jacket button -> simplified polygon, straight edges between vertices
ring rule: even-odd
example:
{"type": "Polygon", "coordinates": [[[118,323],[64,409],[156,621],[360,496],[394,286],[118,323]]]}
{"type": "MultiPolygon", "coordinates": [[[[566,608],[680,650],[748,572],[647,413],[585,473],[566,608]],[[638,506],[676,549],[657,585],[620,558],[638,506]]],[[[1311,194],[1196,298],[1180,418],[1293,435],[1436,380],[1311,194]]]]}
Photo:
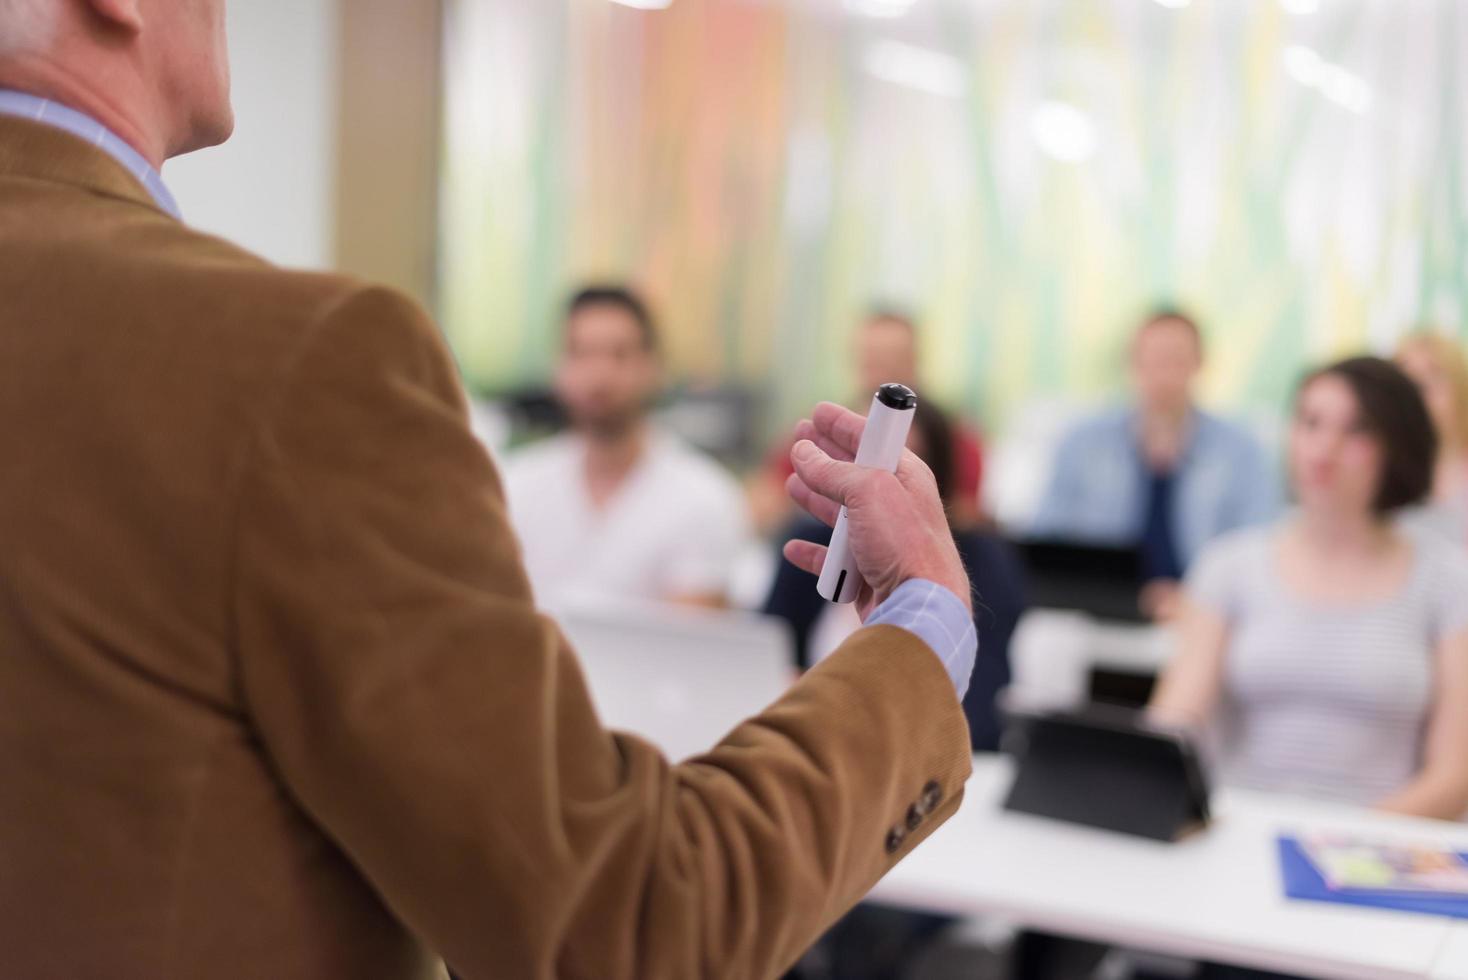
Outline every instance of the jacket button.
{"type": "Polygon", "coordinates": [[[943,799],[943,790],[937,781],[929,781],[924,788],[918,804],[922,814],[925,816],[934,812],[943,799]]]}
{"type": "Polygon", "coordinates": [[[910,832],[916,831],[926,815],[925,811],[920,808],[918,804],[915,803],[910,806],[906,816],[906,829],[910,832]]]}
{"type": "Polygon", "coordinates": [[[887,834],[885,844],[887,853],[892,854],[899,850],[905,841],[907,834],[901,827],[893,827],[887,834]]]}

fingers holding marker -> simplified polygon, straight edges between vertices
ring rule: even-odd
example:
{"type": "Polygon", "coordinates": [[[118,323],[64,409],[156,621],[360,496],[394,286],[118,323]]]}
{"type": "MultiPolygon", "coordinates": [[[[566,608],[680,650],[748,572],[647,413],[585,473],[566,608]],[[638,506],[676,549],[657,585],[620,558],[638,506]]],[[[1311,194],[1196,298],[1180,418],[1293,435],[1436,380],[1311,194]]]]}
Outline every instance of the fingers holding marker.
{"type": "Polygon", "coordinates": [[[855,453],[846,449],[820,430],[812,420],[806,419],[797,424],[795,431],[795,440],[813,442],[823,452],[837,460],[849,462],[854,460],[855,453]]]}
{"type": "Polygon", "coordinates": [[[815,430],[853,459],[858,449],[868,421],[864,417],[842,406],[826,401],[816,406],[811,419],[815,430]]]}
{"type": "Polygon", "coordinates": [[[818,494],[843,505],[859,484],[865,471],[851,462],[834,459],[809,440],[801,440],[792,448],[791,459],[797,475],[806,487],[818,494]]]}
{"type": "Polygon", "coordinates": [[[840,511],[840,505],[810,489],[798,475],[793,475],[787,479],[787,492],[797,505],[828,526],[834,526],[840,511]]]}
{"type": "Polygon", "coordinates": [[[793,539],[784,544],[783,553],[785,558],[798,568],[813,575],[819,575],[824,563],[828,549],[823,545],[800,539],[793,539]]]}
{"type": "Polygon", "coordinates": [[[910,450],[904,450],[895,474],[901,483],[907,488],[926,490],[936,488],[936,480],[930,467],[919,457],[910,450]]]}

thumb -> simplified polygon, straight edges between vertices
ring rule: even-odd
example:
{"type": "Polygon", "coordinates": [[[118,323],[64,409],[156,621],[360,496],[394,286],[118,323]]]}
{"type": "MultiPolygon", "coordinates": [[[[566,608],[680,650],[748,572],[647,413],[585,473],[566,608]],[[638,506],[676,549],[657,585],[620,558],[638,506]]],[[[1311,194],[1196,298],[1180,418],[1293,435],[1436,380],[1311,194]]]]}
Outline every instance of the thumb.
{"type": "Polygon", "coordinates": [[[801,440],[792,448],[791,459],[798,477],[814,492],[844,505],[863,475],[863,470],[853,463],[835,460],[809,440],[801,440]]]}
{"type": "Polygon", "coordinates": [[[783,553],[786,559],[794,566],[813,575],[820,575],[828,549],[824,546],[807,540],[793,539],[784,544],[783,553]]]}

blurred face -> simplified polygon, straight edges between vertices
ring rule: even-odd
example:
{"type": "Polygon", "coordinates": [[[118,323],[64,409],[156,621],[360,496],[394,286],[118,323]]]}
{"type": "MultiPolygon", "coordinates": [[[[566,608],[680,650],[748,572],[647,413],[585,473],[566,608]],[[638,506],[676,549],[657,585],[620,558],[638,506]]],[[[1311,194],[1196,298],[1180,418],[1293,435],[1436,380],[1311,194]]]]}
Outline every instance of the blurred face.
{"type": "Polygon", "coordinates": [[[564,346],[556,377],[556,392],[577,430],[593,438],[614,438],[624,434],[644,417],[660,383],[657,356],[647,347],[635,317],[615,305],[597,304],[579,309],[567,323],[564,346]]]}
{"type": "Polygon", "coordinates": [[[909,326],[899,321],[887,319],[874,319],[863,325],[857,337],[857,377],[863,393],[873,392],[884,383],[895,382],[915,387],[917,371],[915,338],[909,326]]]}
{"type": "Polygon", "coordinates": [[[230,79],[225,20],[225,0],[143,0],[144,17],[143,44],[167,112],[170,132],[166,154],[173,156],[225,142],[233,130],[234,120],[230,99],[230,79]]]}
{"type": "Polygon", "coordinates": [[[1327,375],[1310,382],[1299,395],[1289,438],[1289,470],[1299,503],[1306,510],[1354,514],[1371,513],[1378,491],[1385,456],[1378,437],[1366,428],[1357,399],[1348,384],[1339,377],[1327,375]]]}
{"type": "Polygon", "coordinates": [[[1437,362],[1429,351],[1422,347],[1408,347],[1397,357],[1397,363],[1419,388],[1435,427],[1444,445],[1452,446],[1459,445],[1466,434],[1458,431],[1457,409],[1452,381],[1448,374],[1437,362]]]}
{"type": "Polygon", "coordinates": [[[1145,326],[1138,334],[1133,344],[1131,366],[1133,387],[1143,411],[1178,413],[1192,406],[1192,387],[1201,368],[1201,350],[1192,330],[1180,321],[1165,318],[1145,326]]]}

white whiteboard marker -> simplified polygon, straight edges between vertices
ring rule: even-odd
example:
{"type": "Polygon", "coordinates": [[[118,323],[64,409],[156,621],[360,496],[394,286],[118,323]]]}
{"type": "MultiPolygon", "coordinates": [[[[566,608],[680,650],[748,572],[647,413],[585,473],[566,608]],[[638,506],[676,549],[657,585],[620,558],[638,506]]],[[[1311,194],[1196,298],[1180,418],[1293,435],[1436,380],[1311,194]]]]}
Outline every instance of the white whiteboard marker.
{"type": "MultiPolygon", "coordinates": [[[[895,472],[904,450],[917,405],[917,397],[911,389],[899,384],[884,384],[875,394],[855,459],[858,466],[895,472]]],[[[827,600],[838,603],[849,603],[855,601],[863,582],[848,544],[847,511],[843,505],[834,528],[828,551],[817,585],[818,593],[827,600]]]]}

